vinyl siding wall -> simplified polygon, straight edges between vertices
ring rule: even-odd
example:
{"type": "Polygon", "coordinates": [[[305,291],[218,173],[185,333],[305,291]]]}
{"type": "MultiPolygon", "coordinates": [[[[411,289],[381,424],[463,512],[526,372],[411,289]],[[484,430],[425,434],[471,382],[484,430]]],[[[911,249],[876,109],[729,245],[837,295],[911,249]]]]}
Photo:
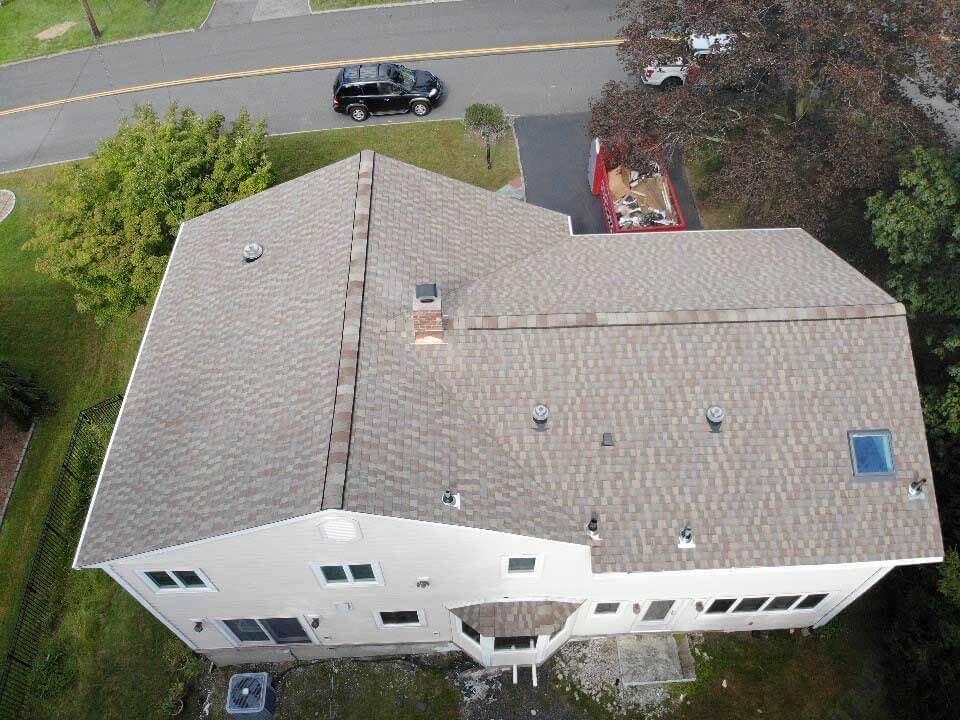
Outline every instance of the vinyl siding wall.
{"type": "Polygon", "coordinates": [[[218,622],[230,618],[299,617],[316,644],[311,646],[243,647],[241,652],[210,652],[218,658],[281,659],[291,650],[299,657],[323,655],[322,647],[357,646],[358,654],[422,643],[426,647],[454,642],[471,650],[448,608],[480,602],[541,599],[584,602],[566,628],[573,637],[636,631],[744,630],[814,625],[853,594],[859,593],[880,577],[893,563],[598,575],[591,572],[589,547],[461,527],[331,511],[268,527],[110,563],[110,571],[201,651],[231,651],[236,645],[218,622]],[[697,611],[698,600],[706,607],[713,598],[803,594],[828,593],[828,598],[813,610],[712,615],[697,611]],[[378,563],[384,584],[322,586],[311,568],[311,563],[352,563],[378,563]],[[216,592],[156,592],[142,577],[143,570],[200,570],[216,587],[216,592]],[[344,544],[327,540],[319,528],[322,521],[334,516],[351,517],[359,526],[362,538],[344,544]],[[379,627],[374,614],[382,610],[420,610],[425,624],[412,627],[379,627]],[[519,555],[538,556],[538,571],[530,577],[503,577],[504,558],[519,555]],[[678,600],[665,622],[645,623],[640,619],[650,600],[678,600]],[[595,602],[621,602],[620,610],[612,615],[594,615],[595,602]],[[203,633],[192,630],[197,619],[204,622],[203,633]],[[308,624],[312,616],[321,618],[315,631],[308,624]],[[416,587],[421,578],[430,580],[426,589],[416,587]]]}

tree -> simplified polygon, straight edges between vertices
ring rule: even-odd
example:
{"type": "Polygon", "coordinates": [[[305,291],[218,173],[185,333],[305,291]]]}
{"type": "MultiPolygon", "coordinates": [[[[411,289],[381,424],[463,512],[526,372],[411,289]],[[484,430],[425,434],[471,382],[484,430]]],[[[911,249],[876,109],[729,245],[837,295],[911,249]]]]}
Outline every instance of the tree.
{"type": "Polygon", "coordinates": [[[89,162],[71,165],[58,174],[49,191],[49,211],[38,221],[35,237],[28,245],[42,250],[37,269],[72,284],[79,312],[93,312],[98,323],[125,317],[151,301],[157,290],[181,222],[268,188],[271,181],[271,166],[265,152],[265,124],[252,125],[246,111],[227,129],[224,117],[216,112],[204,119],[189,109],[179,111],[174,105],[162,119],[150,106],[136,108],[132,119],[124,118],[116,135],[101,142],[89,162]]]}
{"type": "Polygon", "coordinates": [[[945,365],[944,377],[927,394],[927,422],[934,437],[943,432],[960,437],[960,153],[950,156],[938,151],[917,148],[912,153],[911,164],[900,172],[900,188],[892,194],[879,193],[868,199],[867,217],[872,223],[873,242],[887,253],[892,268],[889,285],[923,327],[922,335],[934,353],[945,365]]]}
{"type": "Polygon", "coordinates": [[[0,361],[0,416],[5,415],[11,418],[17,426],[23,430],[28,429],[33,419],[49,413],[52,409],[52,404],[46,391],[30,378],[16,373],[9,363],[0,361]]]}
{"type": "Polygon", "coordinates": [[[492,144],[498,141],[506,131],[508,124],[501,105],[476,103],[467,107],[465,112],[464,125],[467,130],[478,133],[485,142],[486,152],[486,161],[488,169],[492,169],[492,144]]]}
{"type": "Polygon", "coordinates": [[[897,154],[903,146],[934,136],[923,116],[899,94],[898,79],[916,72],[920,63],[932,71],[924,77],[956,77],[960,69],[958,46],[940,33],[955,33],[959,16],[950,14],[952,0],[769,0],[761,4],[748,0],[623,0],[618,14],[625,23],[619,55],[632,80],[608,83],[592,111],[592,130],[607,146],[638,166],[653,153],[684,151],[689,156],[711,156],[721,169],[713,190],[717,201],[742,206],[751,224],[801,225],[817,232],[826,228],[834,199],[848,202],[883,187],[895,177],[897,154]],[[732,39],[727,49],[704,58],[684,86],[672,92],[649,91],[638,80],[652,61],[690,56],[686,40],[692,35],[714,35],[728,32],[732,39]]]}

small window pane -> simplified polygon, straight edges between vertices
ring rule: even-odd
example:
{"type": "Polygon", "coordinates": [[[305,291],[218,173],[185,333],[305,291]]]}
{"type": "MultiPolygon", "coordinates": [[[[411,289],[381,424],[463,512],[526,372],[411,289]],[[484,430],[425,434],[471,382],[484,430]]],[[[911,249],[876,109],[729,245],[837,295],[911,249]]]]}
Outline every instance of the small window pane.
{"type": "Polygon", "coordinates": [[[405,611],[386,611],[380,612],[381,621],[383,625],[419,625],[420,621],[418,612],[414,610],[407,610],[405,611]]]}
{"type": "Polygon", "coordinates": [[[187,570],[185,571],[174,571],[174,574],[186,588],[203,588],[207,587],[205,583],[196,572],[187,570]]]}
{"type": "Polygon", "coordinates": [[[461,621],[461,626],[463,634],[479,645],[481,640],[481,637],[479,632],[465,622],[461,621]]]}
{"type": "Polygon", "coordinates": [[[600,602],[595,607],[595,614],[601,615],[604,614],[614,614],[618,612],[621,603],[613,602],[600,602]]]}
{"type": "Polygon", "coordinates": [[[321,571],[327,583],[341,583],[349,581],[345,570],[342,566],[336,565],[329,565],[327,566],[321,566],[321,571]]]}
{"type": "Polygon", "coordinates": [[[752,597],[741,600],[734,609],[733,612],[753,612],[759,610],[770,597],[752,597]]]}
{"type": "Polygon", "coordinates": [[[376,582],[376,577],[373,568],[371,564],[357,564],[348,566],[351,574],[355,582],[376,582]]]}
{"type": "Polygon", "coordinates": [[[827,594],[812,594],[806,596],[796,607],[795,609],[811,609],[817,606],[823,600],[827,597],[827,594]]]}
{"type": "Polygon", "coordinates": [[[165,571],[148,571],[145,574],[156,587],[160,589],[173,588],[177,588],[179,587],[174,579],[165,571]]]}
{"type": "Polygon", "coordinates": [[[494,650],[524,650],[534,648],[536,643],[536,637],[530,636],[510,636],[506,637],[494,637],[494,650]]]}
{"type": "Polygon", "coordinates": [[[261,622],[277,644],[304,643],[311,642],[297,618],[269,618],[261,620],[261,622]]]}
{"type": "Polygon", "coordinates": [[[861,432],[851,434],[851,444],[856,475],[877,474],[889,474],[894,472],[891,435],[887,430],[877,432],[861,432]]]}
{"type": "Polygon", "coordinates": [[[534,572],[536,564],[536,557],[510,557],[508,563],[508,573],[527,573],[534,572]]]}
{"type": "Polygon", "coordinates": [[[667,615],[674,604],[674,600],[653,600],[650,604],[643,616],[643,621],[662,621],[667,615]]]}
{"type": "Polygon", "coordinates": [[[780,596],[774,597],[768,605],[763,609],[767,611],[787,610],[801,597],[798,595],[792,595],[790,596],[780,596]]]}
{"type": "Polygon", "coordinates": [[[706,611],[709,614],[718,614],[727,612],[733,605],[736,601],[736,599],[715,599],[706,611]]]}
{"type": "Polygon", "coordinates": [[[263,631],[259,624],[253,619],[232,619],[223,621],[239,642],[261,642],[269,640],[268,636],[263,631]]]}

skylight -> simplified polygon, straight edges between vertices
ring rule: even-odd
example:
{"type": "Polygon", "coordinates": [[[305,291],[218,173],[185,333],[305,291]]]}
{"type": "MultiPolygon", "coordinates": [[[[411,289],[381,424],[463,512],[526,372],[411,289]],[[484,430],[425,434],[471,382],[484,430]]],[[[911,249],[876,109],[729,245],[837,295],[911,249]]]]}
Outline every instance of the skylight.
{"type": "Polygon", "coordinates": [[[889,430],[872,430],[870,431],[859,431],[850,433],[850,446],[855,476],[873,476],[892,475],[895,471],[892,447],[892,437],[889,430]]]}

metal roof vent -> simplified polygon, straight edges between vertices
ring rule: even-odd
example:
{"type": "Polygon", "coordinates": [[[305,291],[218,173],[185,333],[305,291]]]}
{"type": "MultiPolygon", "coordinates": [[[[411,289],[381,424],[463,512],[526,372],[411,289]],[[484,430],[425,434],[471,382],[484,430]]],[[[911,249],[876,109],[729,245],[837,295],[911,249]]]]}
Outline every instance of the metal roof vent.
{"type": "Polygon", "coordinates": [[[614,437],[612,432],[604,432],[602,435],[602,440],[601,444],[605,447],[610,447],[614,446],[614,437]]]}
{"type": "Polygon", "coordinates": [[[706,418],[712,432],[720,432],[721,425],[725,417],[725,411],[719,406],[714,405],[709,407],[706,411],[706,418]]]}
{"type": "Polygon", "coordinates": [[[250,673],[234,674],[229,680],[226,710],[228,715],[253,718],[272,718],[276,704],[276,692],[271,686],[269,673],[250,673]]]}
{"type": "Polygon", "coordinates": [[[441,499],[443,504],[450,507],[458,509],[460,508],[460,493],[455,493],[449,488],[444,491],[441,499]]]}
{"type": "Polygon", "coordinates": [[[678,540],[678,548],[685,549],[695,547],[693,536],[693,532],[689,525],[686,525],[680,532],[678,540]]]}
{"type": "Polygon", "coordinates": [[[550,415],[548,407],[544,404],[538,404],[534,407],[532,415],[535,425],[538,430],[546,430],[548,420],[550,415]]]}
{"type": "Polygon", "coordinates": [[[415,288],[415,296],[417,301],[424,304],[427,304],[435,302],[439,296],[438,288],[436,283],[424,283],[422,284],[417,284],[415,288]]]}
{"type": "Polygon", "coordinates": [[[598,521],[596,514],[592,514],[589,521],[587,525],[587,532],[590,537],[595,541],[600,540],[598,529],[599,528],[598,521]]]}
{"type": "Polygon", "coordinates": [[[928,481],[927,478],[917,477],[909,485],[908,490],[910,499],[925,499],[926,495],[924,490],[925,486],[928,481]]]}
{"type": "Polygon", "coordinates": [[[263,253],[263,247],[257,243],[250,243],[243,247],[243,258],[246,263],[250,263],[253,262],[261,257],[263,253]]]}

